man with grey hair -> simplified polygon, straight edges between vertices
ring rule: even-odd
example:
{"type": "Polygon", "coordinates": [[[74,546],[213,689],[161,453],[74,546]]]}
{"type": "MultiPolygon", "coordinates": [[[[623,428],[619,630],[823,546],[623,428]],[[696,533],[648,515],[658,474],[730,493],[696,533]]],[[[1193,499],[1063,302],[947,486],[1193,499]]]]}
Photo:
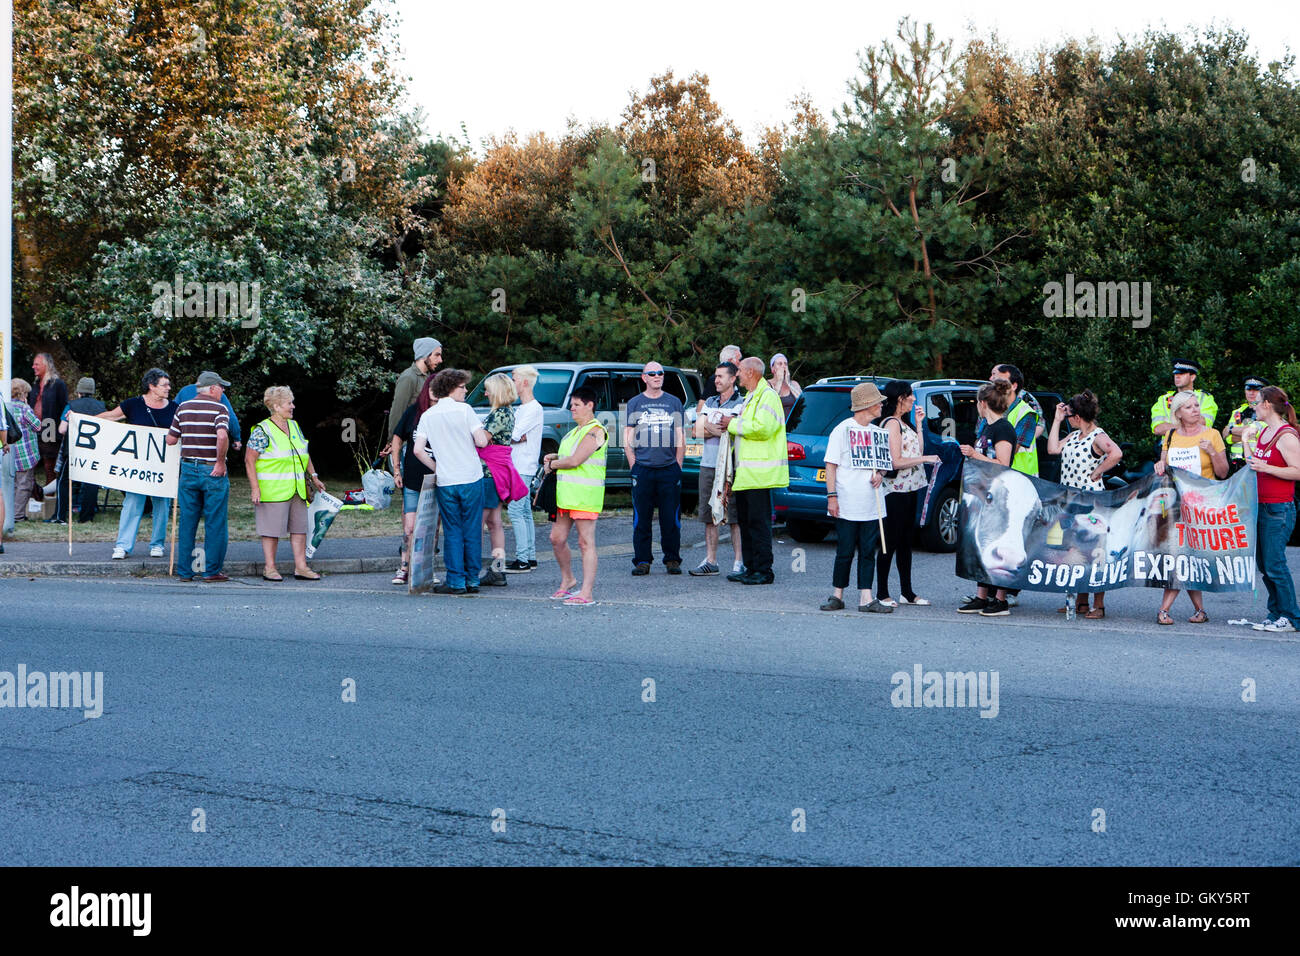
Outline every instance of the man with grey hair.
{"type": "Polygon", "coordinates": [[[399,375],[395,387],[386,427],[385,446],[381,454],[388,455],[392,436],[405,411],[418,397],[419,391],[429,374],[433,373],[443,361],[442,347],[439,341],[431,337],[420,337],[413,342],[414,363],[399,375]]]}
{"type": "MultiPolygon", "coordinates": [[[[704,376],[702,391],[696,406],[696,414],[697,418],[704,413],[705,401],[718,394],[714,376],[710,374],[704,376]]],[[[738,369],[743,358],[743,353],[738,345],[729,344],[720,351],[718,361],[719,366],[729,362],[738,369]]],[[[742,389],[740,395],[744,394],[742,389]]]]}

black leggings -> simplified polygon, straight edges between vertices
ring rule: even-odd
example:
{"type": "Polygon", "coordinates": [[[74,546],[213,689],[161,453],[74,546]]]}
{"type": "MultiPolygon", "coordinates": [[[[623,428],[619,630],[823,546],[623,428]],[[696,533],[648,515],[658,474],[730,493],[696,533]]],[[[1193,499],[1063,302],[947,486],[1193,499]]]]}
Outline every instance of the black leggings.
{"type": "Polygon", "coordinates": [[[901,595],[910,601],[916,597],[912,587],[911,573],[912,563],[912,543],[918,491],[897,492],[886,495],[885,538],[886,551],[880,555],[877,564],[877,598],[883,600],[889,596],[888,578],[892,559],[897,558],[901,595]]]}

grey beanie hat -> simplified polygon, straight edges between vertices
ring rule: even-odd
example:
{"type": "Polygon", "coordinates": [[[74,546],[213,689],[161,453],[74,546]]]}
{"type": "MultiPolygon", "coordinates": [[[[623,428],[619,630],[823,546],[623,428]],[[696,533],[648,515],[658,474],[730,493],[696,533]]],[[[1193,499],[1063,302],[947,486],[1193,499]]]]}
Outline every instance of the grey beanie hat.
{"type": "Polygon", "coordinates": [[[415,340],[413,345],[414,355],[414,359],[418,361],[426,357],[442,346],[436,339],[429,337],[422,337],[415,340]]]}

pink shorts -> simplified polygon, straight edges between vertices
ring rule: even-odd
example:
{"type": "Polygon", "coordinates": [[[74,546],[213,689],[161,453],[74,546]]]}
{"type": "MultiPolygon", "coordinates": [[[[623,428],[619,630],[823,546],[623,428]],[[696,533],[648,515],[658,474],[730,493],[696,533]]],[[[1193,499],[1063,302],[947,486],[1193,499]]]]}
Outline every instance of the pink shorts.
{"type": "Polygon", "coordinates": [[[557,509],[557,516],[562,517],[568,517],[577,520],[596,520],[600,513],[567,509],[557,509]]]}

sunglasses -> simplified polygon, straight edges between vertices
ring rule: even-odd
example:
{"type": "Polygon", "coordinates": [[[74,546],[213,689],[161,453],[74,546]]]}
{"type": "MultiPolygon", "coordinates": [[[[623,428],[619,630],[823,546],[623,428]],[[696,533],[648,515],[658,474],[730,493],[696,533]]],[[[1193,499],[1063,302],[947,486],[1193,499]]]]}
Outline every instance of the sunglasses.
{"type": "Polygon", "coordinates": [[[1248,384],[1244,387],[1249,391],[1257,391],[1261,390],[1263,386],[1259,384],[1248,384]]]}
{"type": "Polygon", "coordinates": [[[665,375],[665,372],[661,370],[656,371],[648,371],[643,373],[643,374],[656,377],[665,375]]]}

